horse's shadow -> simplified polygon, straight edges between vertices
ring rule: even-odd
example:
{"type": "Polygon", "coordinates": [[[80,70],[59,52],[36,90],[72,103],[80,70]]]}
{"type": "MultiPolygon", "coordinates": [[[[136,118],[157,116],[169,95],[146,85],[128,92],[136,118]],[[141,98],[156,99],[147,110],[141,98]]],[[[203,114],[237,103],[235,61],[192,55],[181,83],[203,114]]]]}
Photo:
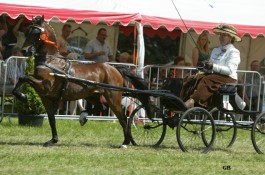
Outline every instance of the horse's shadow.
{"type": "MultiPolygon", "coordinates": [[[[75,144],[59,143],[51,147],[59,147],[80,146],[80,145],[89,148],[95,148],[99,147],[115,149],[121,149],[120,146],[121,145],[109,144],[101,145],[90,143],[81,143],[78,145],[75,144]]],[[[0,145],[19,146],[43,146],[43,143],[35,142],[26,142],[22,141],[8,142],[0,141],[0,145]]],[[[129,148],[131,149],[135,149],[140,147],[143,148],[147,148],[152,149],[156,151],[172,149],[172,150],[176,150],[180,149],[180,148],[172,146],[165,146],[167,145],[159,146],[144,146],[130,145],[129,148]]],[[[228,153],[232,153],[231,149],[219,148],[212,148],[211,152],[212,151],[220,151],[228,153]]]]}
{"type": "MultiPolygon", "coordinates": [[[[77,145],[76,144],[66,143],[58,143],[51,147],[59,147],[80,146],[80,145],[86,147],[91,148],[95,147],[94,148],[98,147],[115,148],[119,148],[119,145],[109,144],[101,145],[90,143],[81,143],[77,145]]],[[[37,142],[33,142],[17,141],[0,141],[0,145],[18,146],[43,146],[43,143],[37,142]]]]}
{"type": "Polygon", "coordinates": [[[0,145],[5,145],[16,146],[20,145],[23,146],[21,145],[27,146],[25,145],[32,146],[37,146],[42,145],[42,143],[36,142],[29,142],[21,141],[9,142],[11,141],[8,142],[0,141],[0,145]]]}

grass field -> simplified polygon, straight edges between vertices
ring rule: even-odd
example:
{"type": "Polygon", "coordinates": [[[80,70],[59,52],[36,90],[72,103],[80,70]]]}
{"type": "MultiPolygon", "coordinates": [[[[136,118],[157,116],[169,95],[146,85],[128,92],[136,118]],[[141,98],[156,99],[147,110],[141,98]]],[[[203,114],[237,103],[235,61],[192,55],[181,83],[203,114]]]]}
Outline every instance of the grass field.
{"type": "Polygon", "coordinates": [[[180,174],[185,175],[196,174],[200,175],[211,174],[265,174],[265,155],[260,155],[256,153],[252,145],[249,131],[239,130],[238,137],[232,148],[214,148],[207,154],[199,154],[183,153],[178,147],[175,135],[175,130],[168,129],[166,137],[162,145],[158,148],[135,146],[130,146],[126,149],[120,149],[119,146],[123,140],[123,136],[120,125],[116,122],[102,121],[89,121],[85,126],[80,127],[78,120],[57,120],[57,125],[59,138],[59,142],[56,146],[47,148],[41,146],[43,143],[51,138],[51,131],[47,120],[45,120],[42,127],[31,127],[19,126],[16,118],[12,118],[12,126],[5,117],[3,121],[0,125],[0,175],[18,175],[30,175],[51,174],[55,175],[60,174],[91,174],[95,175],[110,174],[116,175],[121,174],[145,175],[149,174],[170,175],[180,174]]]}

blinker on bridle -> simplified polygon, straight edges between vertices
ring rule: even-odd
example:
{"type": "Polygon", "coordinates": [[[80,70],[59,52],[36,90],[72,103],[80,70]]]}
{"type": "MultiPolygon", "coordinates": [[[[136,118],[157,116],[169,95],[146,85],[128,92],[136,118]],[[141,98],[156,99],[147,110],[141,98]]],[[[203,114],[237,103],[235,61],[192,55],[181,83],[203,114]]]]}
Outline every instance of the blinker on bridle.
{"type": "Polygon", "coordinates": [[[35,34],[40,33],[39,36],[36,36],[42,41],[46,44],[50,45],[56,48],[58,48],[58,47],[57,43],[50,40],[49,39],[49,33],[42,28],[38,26],[32,26],[32,28],[35,28],[31,30],[32,33],[36,33],[35,32],[37,33],[35,34]],[[35,31],[37,28],[38,32],[35,31]]]}

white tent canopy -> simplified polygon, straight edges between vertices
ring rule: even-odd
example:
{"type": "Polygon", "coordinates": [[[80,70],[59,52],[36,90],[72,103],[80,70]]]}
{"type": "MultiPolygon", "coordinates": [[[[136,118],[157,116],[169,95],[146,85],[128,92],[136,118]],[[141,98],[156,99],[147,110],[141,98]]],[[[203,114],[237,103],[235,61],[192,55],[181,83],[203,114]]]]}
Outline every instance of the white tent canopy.
{"type": "Polygon", "coordinates": [[[240,0],[158,0],[142,1],[144,0],[91,0],[87,1],[79,0],[72,1],[64,0],[47,0],[43,1],[35,0],[18,0],[14,1],[6,0],[0,0],[0,13],[7,13],[13,18],[17,17],[20,14],[24,14],[29,18],[36,15],[44,15],[46,20],[50,20],[54,17],[58,17],[63,23],[68,19],[73,19],[80,23],[85,20],[89,20],[92,24],[96,24],[104,20],[109,25],[119,22],[123,25],[128,25],[129,23],[138,22],[143,26],[150,25],[155,29],[161,26],[165,27],[170,31],[179,28],[184,32],[191,28],[200,33],[203,30],[208,30],[211,32],[213,27],[220,23],[226,23],[233,24],[238,30],[241,35],[248,33],[252,36],[255,37],[260,34],[265,35],[265,12],[263,8],[265,4],[265,1],[261,0],[255,0],[253,1],[247,0],[242,1],[240,0]]]}

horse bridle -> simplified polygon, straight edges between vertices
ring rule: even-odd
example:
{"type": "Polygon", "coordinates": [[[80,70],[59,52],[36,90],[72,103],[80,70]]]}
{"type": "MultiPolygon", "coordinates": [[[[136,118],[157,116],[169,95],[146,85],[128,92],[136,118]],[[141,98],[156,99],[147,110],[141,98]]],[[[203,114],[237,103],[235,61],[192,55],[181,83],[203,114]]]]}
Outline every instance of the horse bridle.
{"type": "Polygon", "coordinates": [[[49,40],[49,34],[45,29],[41,27],[36,25],[32,25],[29,30],[27,34],[28,35],[33,35],[33,41],[31,41],[31,43],[33,46],[37,44],[36,42],[39,41],[37,42],[41,41],[56,48],[58,48],[58,47],[57,43],[49,40]]]}

